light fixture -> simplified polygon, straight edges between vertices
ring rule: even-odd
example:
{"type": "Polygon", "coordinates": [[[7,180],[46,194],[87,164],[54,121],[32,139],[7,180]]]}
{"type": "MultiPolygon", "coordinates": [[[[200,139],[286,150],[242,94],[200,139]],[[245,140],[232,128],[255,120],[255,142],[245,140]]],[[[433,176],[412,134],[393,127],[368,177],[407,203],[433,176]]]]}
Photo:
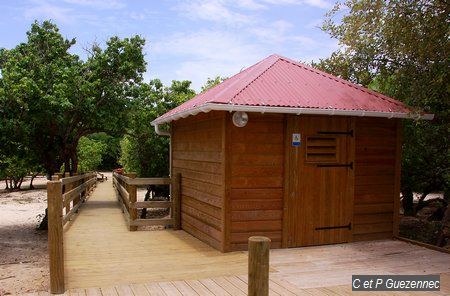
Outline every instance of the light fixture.
{"type": "Polygon", "coordinates": [[[233,124],[238,127],[243,127],[247,125],[248,121],[248,115],[246,112],[238,111],[234,113],[232,117],[233,124]]]}

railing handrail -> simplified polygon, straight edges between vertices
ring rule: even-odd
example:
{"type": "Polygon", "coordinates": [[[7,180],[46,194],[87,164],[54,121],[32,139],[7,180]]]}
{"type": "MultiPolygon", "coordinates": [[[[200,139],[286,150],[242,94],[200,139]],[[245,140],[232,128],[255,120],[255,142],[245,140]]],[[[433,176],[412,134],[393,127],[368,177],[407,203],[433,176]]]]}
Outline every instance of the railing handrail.
{"type": "Polygon", "coordinates": [[[87,177],[96,175],[97,174],[93,172],[89,172],[87,173],[82,174],[75,176],[65,177],[60,179],[63,185],[70,184],[78,181],[82,179],[87,177]]]}
{"type": "Polygon", "coordinates": [[[48,222],[49,257],[50,265],[50,292],[53,294],[65,293],[64,272],[64,253],[63,242],[64,238],[63,231],[63,227],[78,210],[81,205],[85,200],[91,189],[97,183],[97,177],[96,173],[86,173],[81,175],[63,178],[59,178],[59,175],[52,176],[52,180],[47,183],[48,222]],[[80,181],[80,184],[75,183],[80,181]]]}
{"type": "Polygon", "coordinates": [[[121,180],[128,185],[170,185],[171,183],[171,178],[168,177],[164,178],[131,178],[127,176],[114,172],[113,171],[113,176],[121,180]]]}
{"type": "MultiPolygon", "coordinates": [[[[135,231],[137,226],[154,225],[173,225],[174,229],[181,229],[181,223],[180,186],[180,176],[169,178],[133,178],[119,173],[113,172],[113,183],[118,193],[120,200],[123,205],[123,211],[126,215],[130,231],[135,231]],[[171,185],[171,193],[169,201],[137,201],[137,185],[171,185]],[[158,208],[156,207],[171,208],[171,218],[137,219],[137,209],[140,208],[158,208]]],[[[132,172],[130,175],[135,176],[132,172]]]]}

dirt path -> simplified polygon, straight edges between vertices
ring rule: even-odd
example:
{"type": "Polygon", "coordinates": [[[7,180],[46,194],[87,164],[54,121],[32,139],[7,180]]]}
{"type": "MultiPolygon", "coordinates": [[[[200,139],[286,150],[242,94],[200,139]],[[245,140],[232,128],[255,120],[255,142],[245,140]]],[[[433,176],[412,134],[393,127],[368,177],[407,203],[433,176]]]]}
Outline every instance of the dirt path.
{"type": "MultiPolygon", "coordinates": [[[[47,291],[49,279],[48,276],[47,231],[37,231],[36,227],[41,218],[37,215],[44,213],[46,206],[46,191],[45,189],[46,179],[41,177],[35,180],[34,184],[43,189],[16,191],[18,192],[8,192],[4,190],[5,186],[4,182],[1,182],[0,186],[0,295],[21,294],[26,292],[43,291],[47,291]]],[[[23,188],[28,188],[28,182],[24,184],[23,188]]]]}

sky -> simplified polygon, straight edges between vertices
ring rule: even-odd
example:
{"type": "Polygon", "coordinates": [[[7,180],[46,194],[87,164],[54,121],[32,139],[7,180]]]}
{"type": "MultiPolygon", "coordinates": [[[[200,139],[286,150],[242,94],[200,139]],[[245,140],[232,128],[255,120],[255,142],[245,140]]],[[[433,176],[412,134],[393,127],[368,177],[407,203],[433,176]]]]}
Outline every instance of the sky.
{"type": "Polygon", "coordinates": [[[0,47],[11,48],[26,40],[26,33],[35,19],[39,21],[50,19],[57,24],[63,36],[78,40],[71,51],[85,58],[85,49],[95,43],[103,44],[112,36],[126,37],[140,35],[146,39],[145,55],[147,63],[147,71],[144,76],[146,81],[158,77],[168,86],[172,80],[190,80],[194,89],[198,91],[208,78],[217,76],[228,77],[274,53],[296,60],[308,62],[327,57],[338,48],[338,44],[319,28],[323,20],[324,14],[333,6],[334,0],[180,0],[132,0],[0,0],[0,47]]]}

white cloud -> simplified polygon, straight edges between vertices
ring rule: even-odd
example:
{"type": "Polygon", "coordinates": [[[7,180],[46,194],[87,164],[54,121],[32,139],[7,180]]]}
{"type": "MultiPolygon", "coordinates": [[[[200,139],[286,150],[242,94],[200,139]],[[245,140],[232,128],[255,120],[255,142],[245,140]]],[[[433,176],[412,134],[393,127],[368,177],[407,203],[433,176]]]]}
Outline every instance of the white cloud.
{"type": "Polygon", "coordinates": [[[121,9],[125,7],[127,5],[123,2],[118,0],[64,0],[64,2],[77,5],[89,7],[97,9],[121,9]]]}
{"type": "Polygon", "coordinates": [[[24,17],[29,20],[42,19],[40,18],[50,19],[62,23],[73,23],[75,20],[72,9],[66,8],[51,4],[45,1],[32,1],[36,4],[34,6],[25,8],[24,13],[24,17]]]}
{"type": "Polygon", "coordinates": [[[267,9],[267,6],[260,2],[252,0],[240,0],[236,1],[236,5],[242,8],[252,10],[256,10],[267,9]]]}
{"type": "Polygon", "coordinates": [[[311,6],[320,8],[325,9],[331,8],[333,5],[332,1],[326,0],[261,0],[261,2],[273,5],[296,5],[305,4],[311,6]]]}
{"type": "Polygon", "coordinates": [[[325,0],[304,0],[304,3],[311,6],[316,7],[323,9],[328,9],[332,7],[334,5],[330,2],[325,0]]]}
{"type": "Polygon", "coordinates": [[[317,42],[313,39],[309,37],[298,34],[293,34],[290,29],[295,28],[293,24],[284,20],[277,20],[279,21],[272,22],[264,26],[254,27],[248,30],[261,42],[267,43],[269,47],[273,48],[282,46],[288,42],[293,42],[298,45],[310,47],[316,47],[318,46],[317,42]]]}
{"type": "Polygon", "coordinates": [[[195,89],[199,90],[201,85],[206,82],[207,77],[213,77],[217,75],[226,76],[230,76],[240,71],[242,67],[248,67],[269,54],[269,53],[256,44],[251,43],[235,34],[224,31],[205,30],[200,32],[189,34],[175,34],[163,40],[155,42],[150,49],[152,56],[157,59],[159,55],[170,55],[183,61],[176,65],[176,69],[171,69],[176,75],[175,79],[181,80],[186,79],[191,80],[195,89]]]}
{"type": "Polygon", "coordinates": [[[235,26],[235,27],[247,24],[253,23],[255,20],[253,16],[248,15],[237,12],[233,10],[227,6],[227,2],[223,0],[193,0],[195,1],[183,2],[179,3],[175,8],[175,10],[179,11],[185,16],[193,20],[205,20],[225,24],[229,26],[235,26]]]}

